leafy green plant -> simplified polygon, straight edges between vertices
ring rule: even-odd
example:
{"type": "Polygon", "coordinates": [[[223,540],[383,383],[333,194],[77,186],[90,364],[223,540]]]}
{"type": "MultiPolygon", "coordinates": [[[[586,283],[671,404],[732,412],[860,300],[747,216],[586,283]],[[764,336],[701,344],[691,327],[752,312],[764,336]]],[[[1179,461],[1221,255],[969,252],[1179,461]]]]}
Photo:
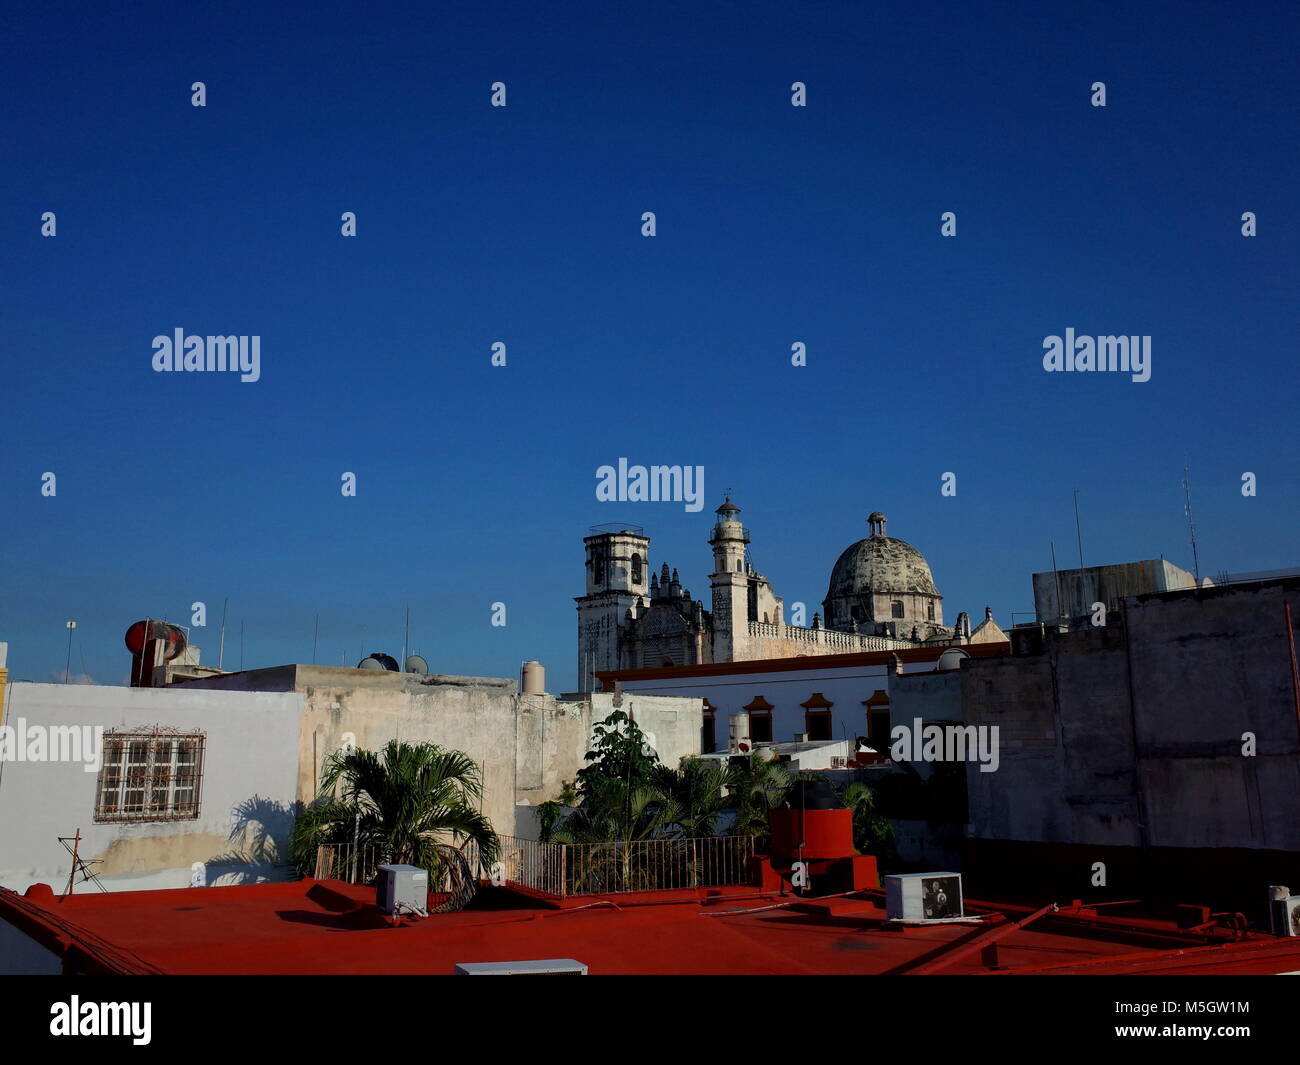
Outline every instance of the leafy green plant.
{"type": "Polygon", "coordinates": [[[462,845],[473,840],[484,868],[499,856],[499,840],[488,819],[477,809],[482,797],[481,775],[475,762],[462,752],[444,749],[432,743],[408,744],[393,739],[379,752],[358,748],[333,754],[325,766],[319,801],[300,812],[292,830],[291,851],[298,870],[306,876],[313,872],[317,847],[322,844],[354,844],[380,852],[387,861],[417,865],[435,871],[438,861],[435,845],[449,838],[462,845]]]}

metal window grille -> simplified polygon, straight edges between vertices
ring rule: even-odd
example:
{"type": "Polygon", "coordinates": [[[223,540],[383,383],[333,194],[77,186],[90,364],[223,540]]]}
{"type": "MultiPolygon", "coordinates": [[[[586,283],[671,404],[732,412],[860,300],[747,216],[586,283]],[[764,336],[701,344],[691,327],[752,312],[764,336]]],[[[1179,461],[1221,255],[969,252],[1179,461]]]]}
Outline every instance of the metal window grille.
{"type": "Polygon", "coordinates": [[[94,822],[147,822],[198,819],[200,810],[205,738],[200,732],[183,733],[160,729],[107,733],[104,738],[103,761],[98,778],[94,822]]]}

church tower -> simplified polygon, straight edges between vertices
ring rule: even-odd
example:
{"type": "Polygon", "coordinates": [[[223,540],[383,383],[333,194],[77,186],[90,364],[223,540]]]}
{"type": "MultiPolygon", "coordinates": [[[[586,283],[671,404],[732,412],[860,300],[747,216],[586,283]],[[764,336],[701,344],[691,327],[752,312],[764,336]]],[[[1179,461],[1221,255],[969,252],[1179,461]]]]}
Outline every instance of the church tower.
{"type": "Polygon", "coordinates": [[[591,675],[594,671],[618,669],[623,665],[621,651],[626,632],[647,601],[649,574],[649,540],[640,526],[614,526],[594,527],[584,541],[586,552],[586,594],[576,598],[578,617],[578,683],[580,691],[591,691],[599,685],[591,675]]]}
{"type": "Polygon", "coordinates": [[[749,584],[746,548],[749,543],[748,531],[739,520],[741,510],[728,499],[716,510],[717,520],[709,543],[713,548],[714,571],[710,576],[712,592],[712,660],[717,663],[744,660],[749,634],[749,584]]]}

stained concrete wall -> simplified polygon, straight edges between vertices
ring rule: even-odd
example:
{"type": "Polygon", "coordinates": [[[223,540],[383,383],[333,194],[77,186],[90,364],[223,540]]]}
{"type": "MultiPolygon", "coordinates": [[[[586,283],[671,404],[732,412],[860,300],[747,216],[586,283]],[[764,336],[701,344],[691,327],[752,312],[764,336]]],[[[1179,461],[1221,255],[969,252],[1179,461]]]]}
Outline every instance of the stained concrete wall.
{"type": "Polygon", "coordinates": [[[966,722],[1001,726],[1002,758],[997,773],[968,773],[971,835],[976,838],[1106,846],[1300,850],[1300,820],[1294,816],[1296,787],[1300,782],[1300,750],[1283,604],[1300,617],[1300,579],[1145,595],[1126,599],[1103,628],[1048,635],[1043,654],[970,662],[961,672],[966,722]],[[1243,754],[1243,734],[1255,736],[1256,754],[1243,754]]]}
{"type": "MultiPolygon", "coordinates": [[[[324,761],[349,741],[362,748],[377,749],[393,738],[412,743],[429,742],[464,752],[481,767],[483,786],[482,810],[500,834],[536,838],[535,808],[539,803],[558,798],[565,782],[574,779],[590,746],[593,726],[615,710],[613,693],[587,693],[566,697],[516,694],[514,679],[412,674],[296,665],[188,682],[186,687],[267,688],[301,691],[304,702],[296,749],[298,798],[307,803],[317,798],[324,761]]],[[[653,740],[663,763],[675,766],[684,755],[698,754],[703,700],[690,697],[625,696],[623,706],[653,740]]]]}
{"type": "MultiPolygon", "coordinates": [[[[57,840],[82,829],[81,856],[100,861],[93,867],[110,890],[189,886],[193,862],[208,863],[208,884],[288,877],[286,846],[296,803],[316,799],[324,760],[348,742],[376,750],[392,739],[434,743],[465,752],[482,768],[482,809],[499,833],[536,838],[535,806],[555,797],[584,764],[594,725],[616,709],[612,692],[569,698],[516,694],[514,680],[441,675],[421,676],[326,667],[290,666],[198,679],[165,689],[18,683],[12,685],[7,724],[147,728],[165,726],[206,734],[200,818],[186,821],[94,824],[97,776],[78,763],[0,763],[0,885],[20,891],[39,881],[63,891],[71,860],[57,840]],[[232,837],[242,811],[253,820],[232,837]],[[258,846],[258,826],[265,826],[267,841],[258,846]]],[[[621,699],[667,765],[698,752],[703,703],[699,698],[637,695],[621,699]]]]}
{"type": "Polygon", "coordinates": [[[1061,617],[1070,618],[1086,617],[1093,613],[1093,603],[1101,602],[1110,610],[1124,598],[1158,592],[1196,587],[1196,580],[1192,574],[1164,559],[1036,573],[1032,577],[1036,612],[1040,620],[1051,622],[1061,617]]]}
{"type": "MultiPolygon", "coordinates": [[[[91,867],[111,890],[189,886],[192,862],[209,862],[208,882],[239,882],[284,876],[276,861],[276,847],[286,842],[296,793],[296,766],[293,758],[303,697],[294,693],[239,693],[14,682],[4,723],[15,727],[20,717],[30,726],[98,726],[129,729],[168,725],[182,731],[201,731],[206,735],[200,818],[186,821],[95,824],[97,775],[79,762],[0,762],[0,885],[21,891],[40,881],[61,892],[67,883],[72,859],[57,840],[81,830],[80,856],[100,861],[91,867]],[[260,850],[255,841],[258,825],[264,825],[271,840],[260,850]],[[253,819],[246,830],[231,838],[242,812],[253,819]]],[[[91,884],[76,890],[96,890],[91,884]]]]}

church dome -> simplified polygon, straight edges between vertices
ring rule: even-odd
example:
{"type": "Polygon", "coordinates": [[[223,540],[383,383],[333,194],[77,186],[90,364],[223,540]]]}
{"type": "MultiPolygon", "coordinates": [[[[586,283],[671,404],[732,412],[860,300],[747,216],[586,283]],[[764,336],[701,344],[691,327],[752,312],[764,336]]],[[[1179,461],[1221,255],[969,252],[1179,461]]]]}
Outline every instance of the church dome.
{"type": "Polygon", "coordinates": [[[905,541],[885,535],[885,516],[879,511],[873,511],[867,523],[872,535],[844,549],[831,572],[831,585],[825,594],[828,600],[851,596],[869,596],[882,593],[910,593],[919,596],[935,596],[939,593],[925,556],[905,541]]]}
{"type": "Polygon", "coordinates": [[[904,541],[878,533],[854,543],[840,555],[832,571],[827,598],[876,593],[910,593],[926,595],[938,595],[928,563],[919,551],[904,541]]]}

